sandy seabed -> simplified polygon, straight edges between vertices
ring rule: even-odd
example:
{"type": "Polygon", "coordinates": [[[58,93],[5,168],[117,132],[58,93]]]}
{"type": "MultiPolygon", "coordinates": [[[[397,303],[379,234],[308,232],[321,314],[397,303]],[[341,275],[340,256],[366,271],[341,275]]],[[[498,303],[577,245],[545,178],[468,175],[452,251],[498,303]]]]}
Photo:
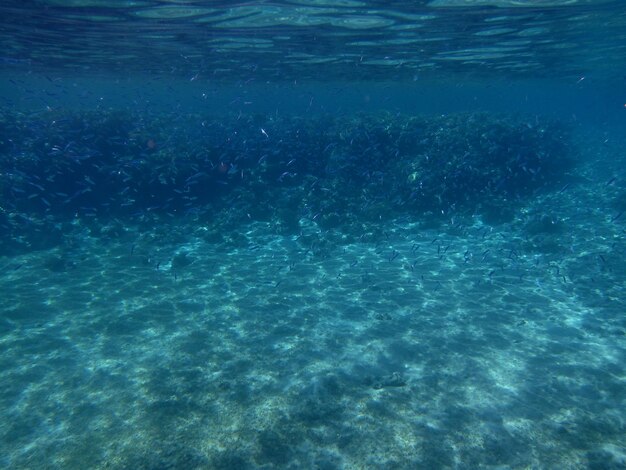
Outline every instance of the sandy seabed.
{"type": "Polygon", "coordinates": [[[158,232],[130,225],[116,238],[93,237],[79,220],[61,248],[0,259],[0,466],[7,468],[267,469],[274,468],[364,469],[457,468],[626,468],[626,302],[624,297],[626,262],[623,220],[608,209],[619,188],[594,175],[590,165],[581,180],[563,192],[540,196],[519,211],[513,221],[490,227],[476,217],[460,218],[426,230],[407,218],[388,223],[383,240],[341,243],[341,234],[323,233],[311,221],[302,221],[303,229],[319,239],[334,240],[324,250],[306,245],[301,237],[276,235],[269,224],[253,223],[241,229],[238,243],[211,243],[204,238],[205,228],[191,219],[159,221],[158,232]]]}

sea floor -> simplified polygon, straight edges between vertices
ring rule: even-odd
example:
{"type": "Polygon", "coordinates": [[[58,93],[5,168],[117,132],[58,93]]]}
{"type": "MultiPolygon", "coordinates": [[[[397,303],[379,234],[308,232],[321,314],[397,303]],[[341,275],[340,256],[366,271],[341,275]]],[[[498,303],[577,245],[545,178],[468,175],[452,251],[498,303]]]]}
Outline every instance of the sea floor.
{"type": "Polygon", "coordinates": [[[623,220],[612,205],[619,188],[589,167],[565,190],[536,198],[509,222],[488,226],[477,216],[459,217],[429,229],[408,218],[385,224],[383,240],[346,243],[340,234],[322,233],[309,221],[302,221],[304,235],[277,235],[269,224],[257,222],[241,228],[235,241],[215,243],[205,239],[206,228],[191,218],[155,218],[152,224],[120,226],[119,221],[75,221],[62,247],[0,260],[0,467],[5,468],[211,469],[282,468],[355,469],[474,468],[626,468],[626,249],[623,220]],[[98,237],[89,227],[101,223],[98,237]],[[325,240],[313,247],[304,240],[325,240]]]}

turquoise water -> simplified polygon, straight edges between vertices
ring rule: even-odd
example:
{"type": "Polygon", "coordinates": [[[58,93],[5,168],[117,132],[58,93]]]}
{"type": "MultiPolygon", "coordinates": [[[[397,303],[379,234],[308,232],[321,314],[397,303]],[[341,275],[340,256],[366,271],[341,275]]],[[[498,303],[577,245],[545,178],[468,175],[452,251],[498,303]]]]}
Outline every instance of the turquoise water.
{"type": "Polygon", "coordinates": [[[321,1],[262,2],[47,0],[3,3],[0,12],[0,467],[11,469],[626,469],[626,302],[625,41],[626,11],[617,1],[432,0],[411,2],[321,1]]]}

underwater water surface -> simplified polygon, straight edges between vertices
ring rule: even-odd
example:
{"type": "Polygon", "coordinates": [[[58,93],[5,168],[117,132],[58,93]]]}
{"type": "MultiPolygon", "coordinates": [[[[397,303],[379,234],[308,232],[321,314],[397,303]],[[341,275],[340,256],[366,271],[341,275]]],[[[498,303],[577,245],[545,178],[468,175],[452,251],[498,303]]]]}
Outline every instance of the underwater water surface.
{"type": "Polygon", "coordinates": [[[270,2],[45,0],[1,3],[0,12],[0,467],[10,469],[626,469],[626,214],[625,12],[621,2],[581,0],[429,0],[419,1],[303,0],[270,2]]]}

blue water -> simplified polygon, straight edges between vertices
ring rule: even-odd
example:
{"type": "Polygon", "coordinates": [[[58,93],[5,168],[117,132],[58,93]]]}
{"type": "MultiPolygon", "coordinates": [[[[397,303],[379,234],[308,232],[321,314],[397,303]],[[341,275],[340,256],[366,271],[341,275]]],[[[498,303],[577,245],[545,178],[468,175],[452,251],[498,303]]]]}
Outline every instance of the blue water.
{"type": "Polygon", "coordinates": [[[620,1],[548,0],[425,0],[406,2],[300,0],[271,2],[45,0],[1,2],[0,14],[0,467],[10,469],[626,469],[626,213],[626,49],[626,11],[620,1]]]}

